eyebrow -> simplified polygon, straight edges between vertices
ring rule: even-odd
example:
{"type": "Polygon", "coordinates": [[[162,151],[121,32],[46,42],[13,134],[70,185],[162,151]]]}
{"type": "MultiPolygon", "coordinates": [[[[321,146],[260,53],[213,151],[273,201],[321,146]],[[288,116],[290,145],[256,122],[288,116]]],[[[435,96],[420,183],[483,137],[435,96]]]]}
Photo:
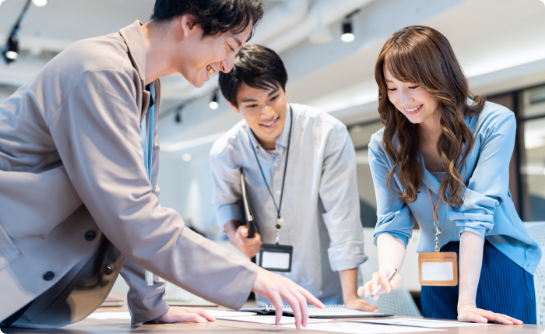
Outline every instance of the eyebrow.
{"type": "Polygon", "coordinates": [[[386,82],[394,82],[391,80],[385,79],[386,82]]]}
{"type": "MultiPolygon", "coordinates": [[[[240,103],[251,102],[255,102],[258,100],[251,98],[247,98],[243,99],[240,103]]],[[[268,98],[269,97],[277,92],[278,92],[279,88],[276,88],[268,94],[268,98]]]]}

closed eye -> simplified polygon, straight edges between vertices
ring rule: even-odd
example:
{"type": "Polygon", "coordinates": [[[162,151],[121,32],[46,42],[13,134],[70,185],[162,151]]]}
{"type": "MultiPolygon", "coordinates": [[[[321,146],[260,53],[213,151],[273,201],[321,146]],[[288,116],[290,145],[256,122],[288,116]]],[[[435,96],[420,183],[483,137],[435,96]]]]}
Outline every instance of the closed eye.
{"type": "Polygon", "coordinates": [[[279,96],[280,95],[277,95],[273,97],[269,100],[271,101],[275,101],[279,96]]]}
{"type": "Polygon", "coordinates": [[[414,86],[410,86],[409,89],[415,89],[419,87],[418,85],[414,86]]]}

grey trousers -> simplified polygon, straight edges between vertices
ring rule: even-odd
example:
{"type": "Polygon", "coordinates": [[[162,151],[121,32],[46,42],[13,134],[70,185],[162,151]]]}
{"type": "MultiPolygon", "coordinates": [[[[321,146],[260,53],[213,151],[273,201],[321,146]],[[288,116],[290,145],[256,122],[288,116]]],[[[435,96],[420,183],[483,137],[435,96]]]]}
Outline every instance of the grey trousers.
{"type": "Polygon", "coordinates": [[[55,328],[64,326],[84,319],[101,305],[106,298],[114,284],[122,268],[125,257],[104,236],[102,241],[73,268],[52,287],[21,309],[3,321],[3,327],[34,328],[55,328]]]}

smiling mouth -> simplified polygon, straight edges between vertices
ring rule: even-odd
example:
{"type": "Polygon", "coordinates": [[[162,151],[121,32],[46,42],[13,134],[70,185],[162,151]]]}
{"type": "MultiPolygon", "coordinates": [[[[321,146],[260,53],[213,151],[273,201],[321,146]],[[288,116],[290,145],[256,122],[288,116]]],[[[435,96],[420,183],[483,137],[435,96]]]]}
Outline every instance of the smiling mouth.
{"type": "Polygon", "coordinates": [[[278,122],[279,118],[277,118],[272,121],[268,123],[260,124],[262,126],[266,128],[271,128],[275,126],[278,122]]]}
{"type": "Polygon", "coordinates": [[[412,108],[403,108],[405,112],[405,113],[410,114],[414,114],[421,110],[421,109],[423,106],[423,104],[420,105],[412,108]]]}

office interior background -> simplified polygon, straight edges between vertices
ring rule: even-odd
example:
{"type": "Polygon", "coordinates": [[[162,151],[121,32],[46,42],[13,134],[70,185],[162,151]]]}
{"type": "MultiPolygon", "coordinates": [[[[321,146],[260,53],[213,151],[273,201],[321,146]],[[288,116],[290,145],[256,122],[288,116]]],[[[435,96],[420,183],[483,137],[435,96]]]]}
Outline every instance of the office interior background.
{"type": "MultiPolygon", "coordinates": [[[[376,218],[376,203],[367,155],[367,147],[371,134],[381,128],[377,107],[378,92],[374,77],[374,65],[381,47],[392,32],[409,25],[427,25],[439,30],[449,39],[469,80],[472,92],[509,108],[515,113],[518,121],[516,144],[510,166],[510,190],[520,216],[527,222],[545,221],[545,4],[538,0],[265,0],[265,16],[251,42],[265,45],[278,52],[284,60],[289,76],[287,90],[289,102],[309,105],[326,111],[347,125],[357,153],[358,184],[362,223],[365,228],[365,249],[371,259],[366,270],[371,271],[376,252],[370,242],[376,218]]],[[[158,126],[161,154],[159,181],[161,205],[177,210],[189,226],[215,241],[221,242],[226,239],[216,222],[215,207],[211,204],[212,184],[208,155],[213,142],[243,118],[231,110],[219,92],[216,75],[200,89],[193,88],[180,74],[162,79],[162,98],[158,126]]],[[[22,21],[17,36],[12,35],[12,30],[27,0],[0,0],[0,46],[12,36],[18,43],[17,58],[8,65],[4,60],[0,66],[0,103],[39,72],[48,61],[76,40],[115,32],[138,19],[146,23],[152,11],[154,0],[34,0],[22,21]]],[[[417,279],[411,281],[410,277],[416,275],[416,256],[405,261],[406,285],[411,292],[419,289],[417,279]]],[[[417,237],[416,233],[411,248],[416,250],[417,237]]]]}

